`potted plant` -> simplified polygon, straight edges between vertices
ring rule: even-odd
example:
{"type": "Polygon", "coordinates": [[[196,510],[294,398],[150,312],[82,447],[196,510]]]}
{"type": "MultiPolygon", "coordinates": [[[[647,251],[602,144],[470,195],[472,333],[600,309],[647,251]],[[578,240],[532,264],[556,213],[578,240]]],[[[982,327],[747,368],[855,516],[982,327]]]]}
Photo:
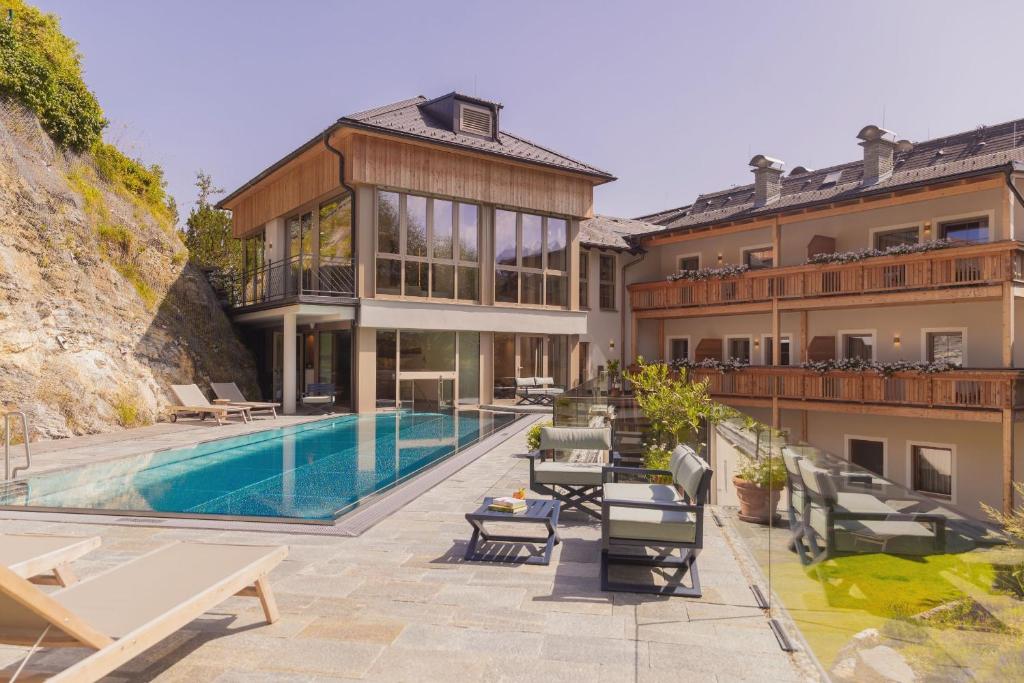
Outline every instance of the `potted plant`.
{"type": "Polygon", "coordinates": [[[770,436],[776,433],[772,428],[748,417],[744,421],[744,427],[755,434],[755,456],[743,455],[738,469],[733,479],[740,505],[739,518],[743,521],[759,523],[770,523],[775,514],[787,474],[781,458],[771,453],[770,445],[767,453],[762,453],[761,444],[761,437],[766,431],[770,436]]]}
{"type": "Polygon", "coordinates": [[[609,396],[617,396],[621,394],[621,391],[619,385],[620,361],[616,359],[608,360],[609,392],[609,396]]]}

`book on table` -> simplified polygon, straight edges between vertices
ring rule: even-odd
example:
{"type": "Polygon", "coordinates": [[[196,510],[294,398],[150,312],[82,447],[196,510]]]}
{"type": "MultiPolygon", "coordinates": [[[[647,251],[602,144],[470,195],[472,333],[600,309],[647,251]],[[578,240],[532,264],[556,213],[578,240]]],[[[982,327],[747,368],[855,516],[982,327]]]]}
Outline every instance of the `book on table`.
{"type": "Polygon", "coordinates": [[[495,498],[488,506],[488,509],[493,511],[508,512],[519,512],[527,509],[526,500],[510,497],[495,498]]]}

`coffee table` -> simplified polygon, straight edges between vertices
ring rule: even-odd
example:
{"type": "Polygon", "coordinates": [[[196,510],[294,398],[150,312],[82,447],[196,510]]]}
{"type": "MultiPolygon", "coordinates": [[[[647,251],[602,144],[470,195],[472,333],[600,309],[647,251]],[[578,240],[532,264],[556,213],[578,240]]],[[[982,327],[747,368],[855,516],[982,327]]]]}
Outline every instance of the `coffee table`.
{"type": "Polygon", "coordinates": [[[465,560],[480,561],[516,561],[520,558],[499,557],[480,550],[478,545],[494,541],[544,544],[544,551],[539,554],[532,554],[522,561],[527,564],[548,565],[554,545],[560,543],[557,531],[560,502],[555,500],[539,499],[526,499],[527,509],[521,512],[515,513],[492,511],[487,508],[494,499],[488,496],[476,511],[464,515],[474,529],[465,554],[465,560]],[[542,525],[546,530],[546,537],[499,534],[488,533],[483,526],[487,523],[512,523],[542,525]]]}

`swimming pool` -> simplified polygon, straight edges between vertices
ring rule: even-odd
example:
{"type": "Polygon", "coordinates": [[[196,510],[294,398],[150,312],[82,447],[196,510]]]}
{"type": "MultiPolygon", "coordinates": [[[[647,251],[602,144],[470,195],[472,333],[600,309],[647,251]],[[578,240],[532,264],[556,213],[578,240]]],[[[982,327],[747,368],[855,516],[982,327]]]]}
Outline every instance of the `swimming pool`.
{"type": "Polygon", "coordinates": [[[515,421],[515,414],[460,410],[456,413],[417,413],[402,411],[368,415],[351,415],[242,436],[220,439],[188,447],[143,454],[42,474],[0,490],[0,508],[123,514],[133,514],[329,523],[365,499],[401,482],[515,421]]]}

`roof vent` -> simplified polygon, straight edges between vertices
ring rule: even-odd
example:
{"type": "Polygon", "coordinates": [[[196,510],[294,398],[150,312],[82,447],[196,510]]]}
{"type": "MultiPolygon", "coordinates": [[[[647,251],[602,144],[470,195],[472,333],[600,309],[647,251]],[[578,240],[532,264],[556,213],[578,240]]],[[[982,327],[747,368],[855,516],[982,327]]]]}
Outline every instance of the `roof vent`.
{"type": "Polygon", "coordinates": [[[461,132],[469,133],[490,138],[494,136],[493,116],[492,112],[485,108],[472,106],[462,103],[460,109],[459,127],[461,132]]]}
{"type": "Polygon", "coordinates": [[[836,185],[839,181],[843,172],[842,171],[834,171],[827,174],[824,178],[820,186],[822,188],[836,185]]]}
{"type": "Polygon", "coordinates": [[[896,134],[875,125],[868,125],[861,129],[856,137],[864,142],[860,143],[864,150],[864,162],[863,185],[870,185],[889,178],[892,174],[894,163],[894,154],[897,144],[894,140],[896,134]]]}
{"type": "Polygon", "coordinates": [[[789,175],[791,177],[799,175],[804,175],[812,172],[814,170],[801,165],[798,165],[792,169],[789,175]]]}
{"type": "Polygon", "coordinates": [[[781,196],[781,177],[783,173],[784,161],[758,154],[749,161],[755,180],[754,207],[761,207],[777,201],[781,196]]]}
{"type": "Polygon", "coordinates": [[[896,147],[897,151],[904,154],[909,152],[913,150],[914,144],[910,141],[906,139],[902,139],[896,143],[896,147]]]}

